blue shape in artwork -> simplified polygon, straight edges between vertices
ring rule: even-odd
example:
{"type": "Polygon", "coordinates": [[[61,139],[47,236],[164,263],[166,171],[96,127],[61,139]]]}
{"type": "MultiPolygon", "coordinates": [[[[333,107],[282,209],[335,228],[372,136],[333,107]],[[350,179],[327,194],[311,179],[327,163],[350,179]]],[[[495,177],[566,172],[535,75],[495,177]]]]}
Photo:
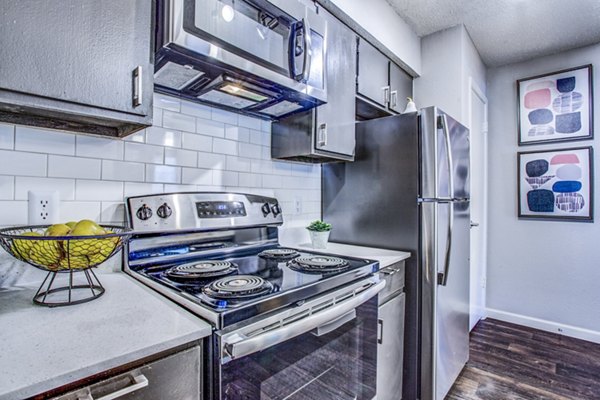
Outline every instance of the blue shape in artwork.
{"type": "Polygon", "coordinates": [[[575,89],[576,79],[575,77],[568,77],[566,78],[562,78],[557,80],[556,82],[557,90],[560,92],[565,93],[573,91],[575,89]]]}
{"type": "Polygon", "coordinates": [[[571,193],[578,192],[582,187],[582,183],[578,181],[558,181],[552,186],[552,190],[555,192],[562,193],[571,193]]]}
{"type": "Polygon", "coordinates": [[[553,114],[550,110],[546,109],[537,109],[532,111],[528,114],[528,118],[531,124],[545,124],[550,123],[553,119],[553,114]]]}
{"type": "Polygon", "coordinates": [[[581,123],[581,112],[573,112],[575,113],[560,114],[556,116],[556,132],[561,133],[574,133],[580,131],[582,126],[581,123]]]}
{"type": "Polygon", "coordinates": [[[543,159],[537,159],[539,160],[534,160],[527,163],[525,167],[527,176],[530,177],[539,177],[543,175],[548,171],[549,165],[548,161],[543,159]]]}
{"type": "Polygon", "coordinates": [[[530,211],[535,212],[554,212],[554,194],[551,190],[542,189],[540,190],[532,190],[527,193],[527,204],[530,211]]]}

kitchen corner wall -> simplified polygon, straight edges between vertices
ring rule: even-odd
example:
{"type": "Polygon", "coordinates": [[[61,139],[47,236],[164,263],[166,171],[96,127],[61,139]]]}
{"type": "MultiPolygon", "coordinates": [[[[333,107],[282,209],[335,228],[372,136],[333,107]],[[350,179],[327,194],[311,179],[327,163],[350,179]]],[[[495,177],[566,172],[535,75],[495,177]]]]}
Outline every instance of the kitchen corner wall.
{"type": "Polygon", "coordinates": [[[124,197],[141,194],[184,191],[238,191],[274,196],[280,200],[286,226],[300,225],[320,217],[320,166],[274,161],[270,158],[270,123],[166,96],[154,94],[154,125],[124,139],[115,139],[14,125],[0,124],[0,226],[27,224],[28,190],[59,190],[61,200],[60,219],[64,221],[88,218],[106,223],[123,224],[125,220],[124,197]]]}
{"type": "MultiPolygon", "coordinates": [[[[600,215],[596,210],[594,223],[587,223],[523,220],[517,219],[517,151],[523,151],[556,149],[592,145],[595,149],[596,165],[600,152],[600,135],[596,127],[593,140],[518,147],[517,142],[517,109],[516,80],[523,78],[593,63],[594,73],[594,93],[597,97],[594,105],[595,127],[600,126],[600,78],[600,44],[488,70],[489,128],[489,233],[487,304],[490,316],[555,331],[600,342],[600,297],[599,293],[600,271],[600,215]]],[[[598,210],[599,181],[596,177],[594,198],[598,210]]],[[[599,176],[595,167],[595,177],[599,176]]]]}

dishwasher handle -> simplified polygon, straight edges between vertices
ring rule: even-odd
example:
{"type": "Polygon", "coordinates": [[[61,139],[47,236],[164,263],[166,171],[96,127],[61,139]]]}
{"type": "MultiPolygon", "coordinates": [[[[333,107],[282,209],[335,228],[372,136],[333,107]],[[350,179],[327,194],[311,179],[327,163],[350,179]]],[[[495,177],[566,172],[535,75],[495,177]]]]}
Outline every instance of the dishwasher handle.
{"type": "Polygon", "coordinates": [[[221,363],[225,364],[231,361],[265,349],[320,327],[328,325],[350,313],[356,308],[378,294],[384,287],[386,282],[383,280],[350,298],[339,303],[323,311],[305,317],[289,324],[255,336],[234,342],[224,342],[224,348],[226,352],[230,357],[223,359],[221,363]]]}

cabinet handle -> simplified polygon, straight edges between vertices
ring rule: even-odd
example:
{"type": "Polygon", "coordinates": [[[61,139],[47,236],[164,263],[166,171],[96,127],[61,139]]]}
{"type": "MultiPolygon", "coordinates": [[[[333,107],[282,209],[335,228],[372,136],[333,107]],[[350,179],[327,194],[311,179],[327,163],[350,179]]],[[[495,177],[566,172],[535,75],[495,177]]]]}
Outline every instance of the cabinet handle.
{"type": "Polygon", "coordinates": [[[389,103],[390,99],[390,86],[387,86],[382,88],[383,92],[383,104],[386,105],[389,103]]]}
{"type": "Polygon", "coordinates": [[[324,123],[319,126],[319,128],[318,133],[319,131],[318,140],[318,145],[319,147],[323,147],[327,145],[327,125],[328,124],[324,123]]]}
{"type": "Polygon", "coordinates": [[[391,108],[395,108],[397,106],[398,92],[395,90],[391,92],[391,108]]]}
{"type": "MultiPolygon", "coordinates": [[[[149,382],[147,378],[142,374],[139,375],[134,377],[133,376],[134,382],[132,385],[108,394],[104,396],[98,398],[95,400],[113,400],[133,392],[137,390],[148,386],[149,382]]],[[[93,397],[90,396],[91,400],[94,400],[93,397]]]]}
{"type": "Polygon", "coordinates": [[[379,329],[377,342],[379,343],[377,344],[382,344],[383,342],[383,321],[382,319],[378,319],[378,327],[379,329]]]}
{"type": "Polygon", "coordinates": [[[132,101],[133,107],[137,107],[142,105],[142,66],[138,66],[132,71],[133,85],[133,90],[132,101]]]}

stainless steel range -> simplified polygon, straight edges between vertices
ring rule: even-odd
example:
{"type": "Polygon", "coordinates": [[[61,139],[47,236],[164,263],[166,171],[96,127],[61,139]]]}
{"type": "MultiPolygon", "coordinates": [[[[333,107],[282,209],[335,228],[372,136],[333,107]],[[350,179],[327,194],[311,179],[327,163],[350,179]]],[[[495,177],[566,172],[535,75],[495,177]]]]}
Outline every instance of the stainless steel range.
{"type": "Polygon", "coordinates": [[[377,295],[386,284],[374,274],[380,266],[376,261],[329,255],[282,247],[278,244],[278,226],[283,223],[281,208],[275,198],[245,194],[193,192],[131,197],[127,199],[128,219],[135,233],[125,252],[125,271],[214,325],[215,332],[206,346],[205,398],[210,399],[371,399],[376,395],[377,313],[377,295]]]}

